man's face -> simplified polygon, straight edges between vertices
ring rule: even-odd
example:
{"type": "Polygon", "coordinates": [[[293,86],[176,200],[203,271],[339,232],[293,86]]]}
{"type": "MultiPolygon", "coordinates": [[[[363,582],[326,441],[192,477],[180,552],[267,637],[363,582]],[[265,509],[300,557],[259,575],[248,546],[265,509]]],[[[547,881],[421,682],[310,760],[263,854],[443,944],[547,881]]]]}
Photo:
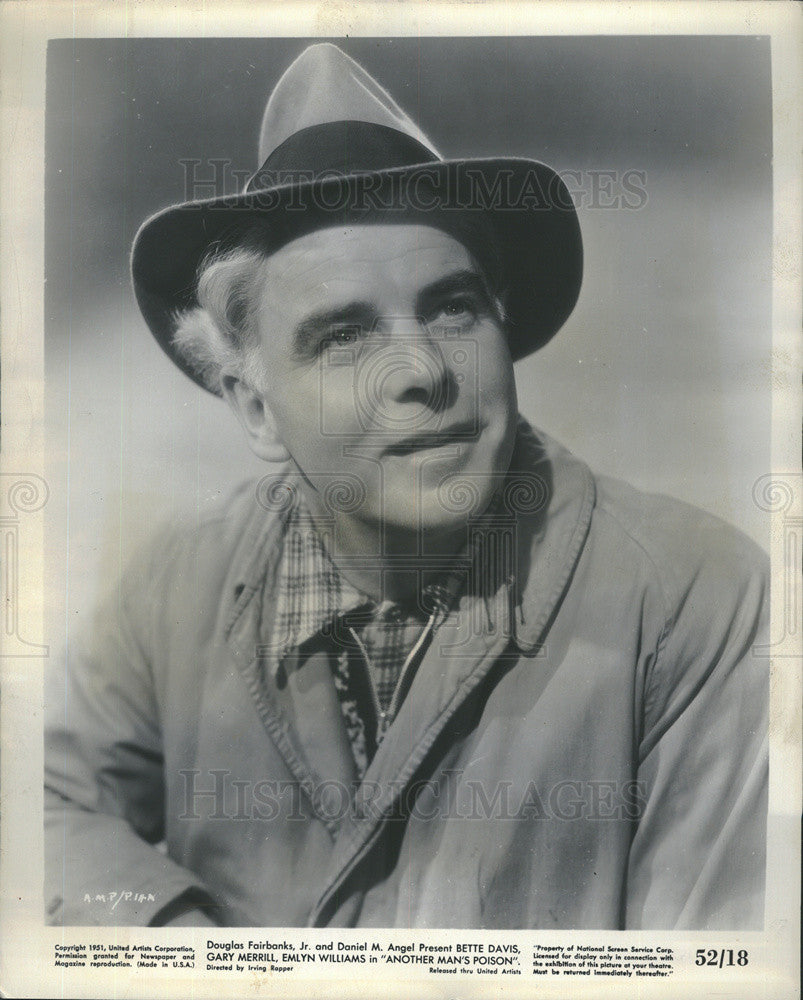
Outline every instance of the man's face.
{"type": "Polygon", "coordinates": [[[512,364],[498,309],[471,254],[461,243],[437,228],[406,225],[361,225],[315,231],[283,247],[266,261],[259,302],[258,328],[267,375],[266,401],[280,437],[296,464],[319,493],[329,484],[348,478],[366,497],[354,516],[395,530],[457,529],[469,513],[481,513],[510,462],[517,410],[512,364]],[[455,498],[466,499],[467,490],[475,500],[468,509],[455,498]]]}

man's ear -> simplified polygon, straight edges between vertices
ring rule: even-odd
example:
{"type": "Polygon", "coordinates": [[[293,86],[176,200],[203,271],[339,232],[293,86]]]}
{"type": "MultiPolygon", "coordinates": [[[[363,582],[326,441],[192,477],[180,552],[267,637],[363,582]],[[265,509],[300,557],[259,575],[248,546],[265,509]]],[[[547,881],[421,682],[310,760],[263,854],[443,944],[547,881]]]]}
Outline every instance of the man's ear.
{"type": "Polygon", "coordinates": [[[260,458],[268,462],[285,462],[290,458],[290,454],[279,436],[274,418],[263,396],[235,376],[224,374],[221,378],[221,384],[224,397],[234,412],[245,432],[248,443],[252,451],[260,458]]]}

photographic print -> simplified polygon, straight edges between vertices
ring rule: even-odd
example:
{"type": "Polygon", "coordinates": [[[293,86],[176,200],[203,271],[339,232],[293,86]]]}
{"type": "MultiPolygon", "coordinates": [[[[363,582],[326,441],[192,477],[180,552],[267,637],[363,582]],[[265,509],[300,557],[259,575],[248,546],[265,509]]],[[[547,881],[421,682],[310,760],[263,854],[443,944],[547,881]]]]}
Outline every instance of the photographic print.
{"type": "Polygon", "coordinates": [[[7,483],[10,543],[42,517],[41,630],[28,632],[22,591],[7,587],[15,613],[5,656],[38,671],[41,798],[32,816],[41,894],[29,903],[50,971],[84,995],[147,970],[154,997],[182,988],[238,996],[252,978],[268,996],[323,977],[345,995],[354,981],[470,990],[630,990],[745,988],[769,953],[780,912],[778,854],[791,826],[775,809],[782,774],[769,720],[779,684],[797,684],[796,577],[783,560],[793,541],[800,482],[778,460],[780,365],[792,366],[778,267],[777,42],[771,31],[641,32],[493,27],[449,16],[425,30],[310,31],[301,23],[227,31],[223,5],[213,30],[119,30],[49,31],[43,50],[43,274],[41,351],[41,462],[7,483]]]}

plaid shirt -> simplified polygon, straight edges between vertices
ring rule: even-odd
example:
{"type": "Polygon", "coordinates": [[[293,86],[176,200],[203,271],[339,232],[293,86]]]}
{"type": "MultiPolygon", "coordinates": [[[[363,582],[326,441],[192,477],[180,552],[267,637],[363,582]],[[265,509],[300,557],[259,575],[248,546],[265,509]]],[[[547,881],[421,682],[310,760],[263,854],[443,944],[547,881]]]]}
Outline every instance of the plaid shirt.
{"type": "MultiPolygon", "coordinates": [[[[393,721],[388,715],[405,663],[419,640],[423,639],[410,664],[411,673],[444,614],[428,614],[422,606],[405,606],[388,601],[377,602],[351,585],[337,569],[326,550],[326,537],[320,534],[300,496],[288,515],[276,587],[277,600],[274,617],[272,670],[279,671],[286,656],[301,653],[310,640],[324,638],[329,652],[333,676],[359,777],[363,776],[383,733],[385,719],[393,721]]],[[[442,612],[455,597],[461,576],[453,574],[439,595],[442,612]]]]}

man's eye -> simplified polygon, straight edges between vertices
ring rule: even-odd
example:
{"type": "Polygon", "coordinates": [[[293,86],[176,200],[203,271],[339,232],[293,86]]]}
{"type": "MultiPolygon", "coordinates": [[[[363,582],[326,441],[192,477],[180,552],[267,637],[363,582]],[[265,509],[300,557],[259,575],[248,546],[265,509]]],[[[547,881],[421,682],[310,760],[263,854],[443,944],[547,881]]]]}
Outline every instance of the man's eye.
{"type": "Polygon", "coordinates": [[[473,301],[466,297],[458,297],[444,303],[434,310],[431,322],[436,324],[453,321],[466,322],[476,317],[478,311],[473,301]]]}
{"type": "Polygon", "coordinates": [[[344,327],[340,327],[330,330],[325,339],[325,344],[330,344],[336,346],[341,346],[354,343],[359,339],[361,331],[360,326],[348,326],[344,327]]]}
{"type": "Polygon", "coordinates": [[[447,304],[444,311],[449,315],[461,315],[469,310],[469,303],[465,300],[455,300],[447,304]]]}

